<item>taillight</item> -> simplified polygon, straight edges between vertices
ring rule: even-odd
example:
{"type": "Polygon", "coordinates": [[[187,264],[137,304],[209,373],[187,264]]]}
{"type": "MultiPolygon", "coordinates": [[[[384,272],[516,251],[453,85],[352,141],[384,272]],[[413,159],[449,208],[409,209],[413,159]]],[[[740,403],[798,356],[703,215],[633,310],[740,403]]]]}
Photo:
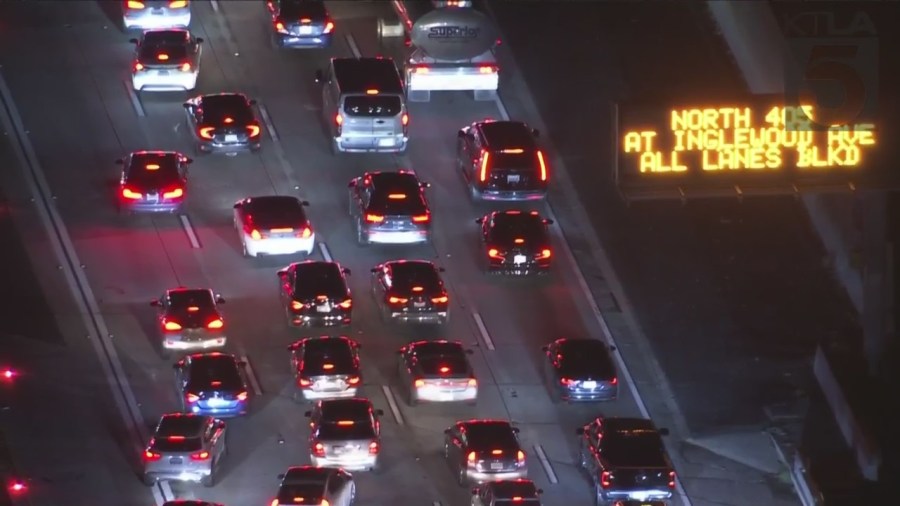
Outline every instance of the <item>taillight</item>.
{"type": "Polygon", "coordinates": [[[303,238],[308,238],[312,235],[312,231],[310,227],[307,226],[297,232],[297,236],[303,238]]]}
{"type": "Polygon", "coordinates": [[[316,443],[313,447],[313,454],[318,457],[324,457],[325,455],[325,446],[321,443],[316,443]]]}
{"type": "Polygon", "coordinates": [[[299,378],[298,382],[299,386],[303,387],[307,387],[312,385],[312,381],[306,378],[299,378]]]}
{"type": "Polygon", "coordinates": [[[208,323],[207,326],[208,329],[220,329],[224,327],[224,323],[222,319],[218,318],[216,318],[208,323]]]}
{"type": "Polygon", "coordinates": [[[379,443],[376,441],[371,441],[369,447],[369,453],[373,455],[377,455],[379,452],[379,443]]]}
{"type": "Polygon", "coordinates": [[[0,379],[7,381],[11,381],[17,376],[17,372],[10,368],[4,368],[0,373],[0,379]]]}
{"type": "Polygon", "coordinates": [[[340,307],[346,309],[350,309],[352,306],[352,299],[347,299],[345,300],[339,304],[340,307]]]}
{"type": "Polygon", "coordinates": [[[481,182],[485,182],[487,179],[487,173],[488,169],[489,157],[490,153],[486,151],[482,151],[482,157],[480,169],[480,173],[479,178],[481,182]]]}
{"type": "Polygon", "coordinates": [[[143,9],[145,8],[145,4],[141,1],[133,0],[129,0],[126,4],[128,9],[143,9]]]}
{"type": "Polygon", "coordinates": [[[388,299],[389,303],[394,304],[404,304],[408,302],[408,299],[394,296],[390,296],[388,299]]]}
{"type": "Polygon", "coordinates": [[[320,506],[330,506],[330,502],[327,500],[325,499],[324,498],[320,504],[320,506]]]}
{"type": "Polygon", "coordinates": [[[169,7],[174,9],[177,8],[183,8],[187,6],[187,0],[171,0],[169,4],[169,7]]]}
{"type": "Polygon", "coordinates": [[[425,385],[425,381],[421,379],[417,379],[414,383],[415,388],[423,388],[425,385]]]}
{"type": "Polygon", "coordinates": [[[539,253],[539,258],[544,259],[548,259],[551,257],[552,253],[551,249],[545,248],[546,249],[542,249],[540,255],[539,253]]]}
{"type": "Polygon", "coordinates": [[[358,376],[353,376],[348,378],[347,383],[351,385],[356,385],[360,383],[360,377],[358,376]]]}
{"type": "Polygon", "coordinates": [[[540,180],[546,182],[548,179],[548,173],[547,168],[542,151],[538,150],[537,153],[537,157],[539,165],[540,173],[540,180]]]}
{"type": "Polygon", "coordinates": [[[250,231],[250,235],[251,239],[256,240],[261,240],[262,238],[261,234],[258,229],[253,229],[250,231]]]}
{"type": "Polygon", "coordinates": [[[475,452],[469,452],[467,456],[467,460],[469,463],[473,463],[475,462],[477,457],[475,452]]]}
{"type": "Polygon", "coordinates": [[[303,308],[304,304],[298,301],[292,301],[291,304],[291,309],[295,310],[299,310],[303,308]]]}
{"type": "Polygon", "coordinates": [[[612,476],[610,472],[608,471],[602,471],[601,474],[600,478],[601,486],[604,488],[609,488],[611,485],[612,476]]]}
{"type": "Polygon", "coordinates": [[[525,451],[519,450],[517,453],[517,461],[519,465],[523,465],[525,462],[526,456],[524,452],[525,451]]]}
{"type": "Polygon", "coordinates": [[[181,330],[182,326],[178,323],[173,321],[168,321],[164,320],[163,327],[164,325],[165,330],[174,331],[181,330]]]}
{"type": "Polygon", "coordinates": [[[247,391],[243,391],[239,393],[238,393],[236,397],[238,401],[245,401],[247,400],[249,395],[247,391]]]}
{"type": "Polygon", "coordinates": [[[448,296],[444,295],[444,296],[433,297],[431,300],[433,304],[446,304],[449,300],[448,296]]]}
{"type": "Polygon", "coordinates": [[[401,117],[401,121],[404,133],[404,134],[407,133],[408,129],[409,121],[409,116],[407,113],[403,113],[401,117]]]}
{"type": "Polygon", "coordinates": [[[199,401],[200,397],[198,395],[191,393],[187,393],[185,399],[188,403],[195,403],[199,401]]]}
{"type": "Polygon", "coordinates": [[[490,248],[488,251],[488,256],[491,258],[498,259],[502,259],[504,258],[501,254],[499,250],[494,248],[490,248]]]}
{"type": "Polygon", "coordinates": [[[467,383],[467,386],[470,387],[476,387],[477,385],[477,379],[473,378],[470,378],[467,383]]]}
{"type": "Polygon", "coordinates": [[[618,382],[617,377],[615,377],[609,382],[613,385],[617,385],[618,382]]]}
{"type": "Polygon", "coordinates": [[[163,193],[163,199],[170,199],[181,198],[184,194],[184,190],[181,188],[174,188],[173,190],[167,191],[163,193]]]}
{"type": "Polygon", "coordinates": [[[481,66],[478,71],[482,74],[493,74],[497,72],[497,68],[493,66],[481,66]]]}
{"type": "Polygon", "coordinates": [[[499,456],[503,454],[503,451],[500,449],[494,449],[496,450],[492,450],[491,453],[492,455],[499,456]]]}
{"type": "Polygon", "coordinates": [[[372,214],[366,214],[365,218],[367,222],[372,223],[380,223],[384,221],[384,216],[380,215],[372,214]]]}
{"type": "Polygon", "coordinates": [[[180,70],[183,72],[188,72],[192,70],[192,67],[190,63],[186,62],[180,66],[180,70]]]}
{"type": "Polygon", "coordinates": [[[149,450],[146,450],[143,455],[144,460],[149,462],[156,461],[161,459],[161,454],[153,452],[149,450]]]}
{"type": "Polygon", "coordinates": [[[430,71],[429,67],[425,66],[419,66],[415,68],[414,73],[419,74],[426,74],[430,72],[430,71]]]}
{"type": "Polygon", "coordinates": [[[430,221],[430,215],[428,214],[424,214],[426,215],[413,216],[412,220],[416,223],[426,223],[430,221]]]}
{"type": "Polygon", "coordinates": [[[257,137],[260,133],[261,129],[259,125],[251,124],[246,127],[249,137],[254,138],[252,137],[257,137]]]}
{"type": "Polygon", "coordinates": [[[323,33],[328,34],[332,32],[333,31],[335,24],[331,21],[327,21],[323,33]]]}
{"type": "Polygon", "coordinates": [[[276,21],[274,25],[276,30],[281,33],[287,33],[287,31],[284,24],[280,21],[276,21]]]}
{"type": "Polygon", "coordinates": [[[676,474],[673,470],[669,472],[669,477],[668,486],[669,488],[674,489],[676,485],[676,474]]]}
{"type": "Polygon", "coordinates": [[[334,120],[336,128],[337,135],[340,136],[342,132],[342,125],[344,121],[344,120],[343,116],[339,113],[338,112],[335,116],[334,120]]]}
{"type": "Polygon", "coordinates": [[[143,194],[136,192],[126,186],[121,192],[122,197],[126,199],[141,199],[143,194]]]}
{"type": "Polygon", "coordinates": [[[569,386],[574,386],[577,382],[576,380],[567,378],[562,378],[561,377],[560,382],[561,385],[571,387],[569,386]]]}
{"type": "Polygon", "coordinates": [[[205,451],[200,451],[202,452],[195,453],[190,456],[192,461],[201,461],[209,459],[210,455],[209,452],[205,451]]]}
{"type": "Polygon", "coordinates": [[[203,127],[199,129],[198,133],[201,138],[212,140],[213,139],[215,127],[203,127]]]}
{"type": "Polygon", "coordinates": [[[138,72],[138,71],[142,71],[144,69],[144,65],[137,61],[135,61],[133,65],[133,71],[138,72]]]}

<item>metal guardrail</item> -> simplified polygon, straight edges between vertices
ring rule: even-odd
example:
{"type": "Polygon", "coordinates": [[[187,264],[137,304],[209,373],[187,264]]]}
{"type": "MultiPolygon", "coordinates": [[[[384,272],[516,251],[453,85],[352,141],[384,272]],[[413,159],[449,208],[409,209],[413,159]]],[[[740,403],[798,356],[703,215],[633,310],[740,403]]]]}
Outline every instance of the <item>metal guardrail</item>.
{"type": "Polygon", "coordinates": [[[824,496],[813,478],[807,469],[807,459],[798,451],[793,457],[790,469],[790,474],[795,490],[804,506],[821,506],[825,504],[824,496]]]}

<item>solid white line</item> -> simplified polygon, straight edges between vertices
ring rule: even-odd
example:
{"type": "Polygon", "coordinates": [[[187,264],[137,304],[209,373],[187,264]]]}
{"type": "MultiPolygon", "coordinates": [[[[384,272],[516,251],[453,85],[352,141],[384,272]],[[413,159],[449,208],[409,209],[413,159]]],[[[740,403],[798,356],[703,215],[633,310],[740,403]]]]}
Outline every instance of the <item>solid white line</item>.
{"type": "Polygon", "coordinates": [[[151,492],[153,496],[156,506],[162,506],[166,502],[166,498],[162,494],[161,490],[159,486],[159,481],[157,484],[151,488],[151,492]]]}
{"type": "Polygon", "coordinates": [[[170,482],[166,481],[159,481],[158,484],[160,489],[162,493],[162,497],[167,501],[174,500],[177,498],[176,497],[170,486],[170,482]]]}
{"type": "Polygon", "coordinates": [[[7,132],[15,132],[19,142],[11,139],[24,178],[35,201],[35,207],[47,232],[50,242],[89,335],[89,339],[97,355],[107,383],[112,391],[114,401],[132,440],[135,454],[142,452],[144,443],[148,438],[148,429],[113,342],[112,337],[87,278],[68,231],[53,200],[49,198],[52,194],[48,183],[33,146],[25,133],[25,128],[5,79],[0,72],[0,94],[8,115],[0,106],[0,118],[7,132]]]}
{"type": "Polygon", "coordinates": [[[134,109],[136,113],[139,117],[145,117],[146,114],[139,97],[133,88],[132,83],[128,82],[128,80],[124,80],[123,83],[130,100],[134,109]]]}
{"type": "Polygon", "coordinates": [[[260,104],[258,106],[261,115],[266,126],[267,131],[269,135],[276,143],[279,139],[277,132],[269,114],[267,110],[264,105],[260,104]]]}
{"type": "Polygon", "coordinates": [[[404,425],[404,421],[398,405],[392,391],[390,386],[386,385],[382,385],[382,389],[387,400],[390,409],[398,425],[404,425]]]}
{"type": "Polygon", "coordinates": [[[219,8],[218,1],[216,0],[210,0],[210,4],[214,12],[218,13],[219,12],[219,8]]]}
{"type": "Polygon", "coordinates": [[[351,51],[355,58],[361,58],[361,53],[352,34],[349,32],[345,34],[345,38],[349,46],[351,51]]]}
{"type": "Polygon", "coordinates": [[[488,350],[492,351],[496,350],[494,344],[487,330],[482,318],[480,314],[476,312],[473,312],[472,315],[481,336],[488,350]]]}
{"type": "Polygon", "coordinates": [[[201,248],[201,245],[193,227],[188,216],[183,214],[179,214],[179,219],[191,245],[195,249],[201,248]]]}
{"type": "Polygon", "coordinates": [[[329,250],[324,242],[319,242],[321,243],[318,243],[321,253],[325,261],[330,262],[334,261],[333,260],[333,259],[329,251],[329,250]]]}
{"type": "Polygon", "coordinates": [[[550,462],[544,450],[540,444],[535,444],[533,448],[551,484],[558,484],[559,482],[558,478],[554,471],[550,462]]]}
{"type": "Polygon", "coordinates": [[[246,365],[245,367],[248,379],[255,394],[258,395],[262,395],[263,392],[259,383],[256,376],[255,372],[247,355],[242,355],[241,359],[246,365]]]}
{"type": "Polygon", "coordinates": [[[505,121],[509,121],[510,117],[507,110],[500,97],[498,93],[494,97],[494,102],[500,113],[501,119],[505,121]]]}

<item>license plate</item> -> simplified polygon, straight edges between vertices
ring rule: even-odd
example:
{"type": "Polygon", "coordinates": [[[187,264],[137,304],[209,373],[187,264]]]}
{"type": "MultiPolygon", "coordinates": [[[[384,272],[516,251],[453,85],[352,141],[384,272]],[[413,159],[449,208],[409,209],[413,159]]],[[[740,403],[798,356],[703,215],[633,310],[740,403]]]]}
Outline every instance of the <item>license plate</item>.
{"type": "Polygon", "coordinates": [[[146,196],[147,201],[152,202],[158,202],[159,200],[159,195],[157,194],[147,194],[147,198],[146,196]]]}
{"type": "Polygon", "coordinates": [[[453,394],[451,393],[447,393],[443,392],[441,393],[440,393],[438,398],[443,401],[449,401],[453,400],[453,394]]]}
{"type": "Polygon", "coordinates": [[[179,465],[183,463],[183,459],[180,457],[172,457],[169,459],[169,463],[179,465]]]}
{"type": "Polygon", "coordinates": [[[378,139],[378,145],[382,147],[390,146],[394,146],[395,144],[395,139],[391,138],[384,138],[382,139],[378,139]]]}
{"type": "Polygon", "coordinates": [[[225,136],[225,141],[228,142],[236,142],[239,140],[238,139],[237,135],[229,134],[225,136]]]}
{"type": "Polygon", "coordinates": [[[526,263],[527,259],[525,255],[515,255],[513,260],[515,264],[521,264],[526,263]]]}
{"type": "Polygon", "coordinates": [[[339,446],[335,446],[331,448],[334,454],[339,454],[343,453],[344,448],[339,446]]]}
{"type": "Polygon", "coordinates": [[[503,464],[501,463],[491,463],[490,465],[490,469],[493,470],[502,470],[503,466],[503,464]]]}
{"type": "Polygon", "coordinates": [[[308,35],[312,33],[312,27],[310,26],[300,26],[298,32],[299,35],[308,35]]]}
{"type": "Polygon", "coordinates": [[[163,15],[164,13],[163,9],[153,9],[152,12],[153,15],[163,15]]]}
{"type": "Polygon", "coordinates": [[[323,390],[333,389],[337,387],[337,383],[332,381],[321,381],[316,384],[316,388],[323,390]]]}
{"type": "Polygon", "coordinates": [[[224,406],[227,402],[226,400],[217,398],[212,398],[207,401],[207,404],[212,407],[217,407],[224,406]]]}
{"type": "Polygon", "coordinates": [[[161,70],[156,73],[160,76],[167,76],[169,75],[169,71],[167,70],[161,70]]]}
{"type": "Polygon", "coordinates": [[[597,387],[597,382],[595,381],[583,381],[582,386],[586,389],[593,389],[597,387]]]}
{"type": "Polygon", "coordinates": [[[515,174],[517,175],[507,175],[507,182],[512,184],[513,183],[518,183],[520,180],[520,175],[515,174]]]}
{"type": "Polygon", "coordinates": [[[317,312],[322,313],[327,313],[331,311],[331,306],[328,304],[325,304],[317,306],[317,312]]]}
{"type": "Polygon", "coordinates": [[[424,308],[425,306],[425,302],[414,302],[414,307],[417,308],[424,308]]]}

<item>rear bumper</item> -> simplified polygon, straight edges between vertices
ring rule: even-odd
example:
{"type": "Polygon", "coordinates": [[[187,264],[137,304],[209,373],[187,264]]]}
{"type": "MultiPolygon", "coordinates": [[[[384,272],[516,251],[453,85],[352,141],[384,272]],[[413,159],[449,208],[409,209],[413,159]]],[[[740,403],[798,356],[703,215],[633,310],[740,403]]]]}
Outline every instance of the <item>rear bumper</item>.
{"type": "Polygon", "coordinates": [[[178,211],[184,203],[182,202],[162,202],[154,203],[138,202],[122,200],[121,208],[130,212],[141,213],[174,213],[178,211]]]}
{"type": "Polygon", "coordinates": [[[178,471],[145,471],[144,474],[145,477],[159,481],[176,481],[199,482],[204,478],[209,476],[213,473],[211,469],[190,469],[192,470],[178,471]]]}
{"type": "Polygon", "coordinates": [[[312,401],[326,399],[330,399],[351,398],[356,396],[358,391],[358,387],[352,387],[342,391],[317,391],[309,389],[300,389],[301,395],[305,400],[312,401]]]}
{"type": "Polygon", "coordinates": [[[475,187],[475,189],[479,197],[484,200],[497,201],[527,201],[542,200],[546,198],[547,189],[535,190],[523,190],[519,191],[513,190],[484,189],[475,187]]]}
{"type": "Polygon", "coordinates": [[[222,347],[226,345],[227,339],[224,335],[207,336],[200,340],[181,340],[184,338],[180,335],[163,335],[163,348],[170,350],[199,350],[222,347]]]}
{"type": "Polygon", "coordinates": [[[516,265],[503,263],[505,264],[493,264],[489,265],[488,270],[491,274],[496,274],[516,276],[523,276],[548,274],[550,270],[550,263],[543,264],[537,263],[524,264],[516,265]]]}
{"type": "Polygon", "coordinates": [[[390,319],[398,322],[407,323],[432,324],[437,324],[441,325],[446,324],[449,319],[449,311],[426,312],[416,313],[400,312],[389,309],[388,314],[390,319]]]}
{"type": "Polygon", "coordinates": [[[212,408],[202,407],[196,405],[188,407],[187,411],[194,414],[214,416],[218,418],[231,418],[246,415],[248,412],[249,404],[245,402],[239,404],[235,407],[212,408]]]}
{"type": "Polygon", "coordinates": [[[316,467],[337,468],[341,468],[349,471],[356,470],[367,470],[375,468],[377,464],[377,455],[371,455],[364,457],[349,457],[345,458],[333,457],[321,457],[311,456],[311,464],[316,467]]]}
{"type": "Polygon", "coordinates": [[[380,244],[412,244],[427,243],[430,239],[430,234],[427,230],[405,231],[394,231],[373,229],[369,229],[365,231],[368,238],[369,242],[380,244]]]}
{"type": "Polygon", "coordinates": [[[423,402],[468,402],[477,400],[477,387],[469,387],[464,390],[456,391],[451,391],[443,390],[438,387],[433,387],[429,388],[425,387],[421,388],[413,389],[413,400],[423,402]]]}
{"type": "Polygon", "coordinates": [[[240,153],[253,152],[259,150],[261,147],[261,141],[259,140],[236,143],[218,143],[214,141],[202,140],[198,142],[198,147],[200,151],[207,153],[227,154],[232,153],[240,153]]]}
{"type": "Polygon", "coordinates": [[[333,38],[333,33],[311,36],[301,36],[276,33],[275,35],[277,44],[283,48],[325,48],[330,46],[333,38]]]}
{"type": "Polygon", "coordinates": [[[132,74],[132,82],[134,90],[139,91],[170,91],[193,90],[196,86],[198,76],[198,72],[181,72],[176,70],[171,72],[169,76],[159,76],[152,71],[146,72],[140,72],[132,74]]]}
{"type": "Polygon", "coordinates": [[[460,67],[456,68],[430,68],[427,74],[419,74],[407,70],[407,82],[409,91],[468,91],[473,90],[496,91],[499,86],[499,72],[481,74],[479,67],[460,67]]]}
{"type": "Polygon", "coordinates": [[[191,12],[189,11],[180,14],[158,15],[154,15],[149,10],[142,12],[124,14],[123,19],[124,26],[127,30],[136,29],[134,30],[161,29],[168,28],[189,27],[191,20],[191,12]]]}
{"type": "Polygon", "coordinates": [[[601,497],[608,501],[617,500],[630,499],[639,501],[656,500],[666,500],[672,497],[672,492],[667,489],[642,489],[620,490],[613,489],[611,490],[601,489],[601,497]]]}
{"type": "Polygon", "coordinates": [[[261,255],[290,255],[304,253],[308,255],[312,253],[315,245],[315,234],[310,235],[308,238],[268,238],[255,240],[244,234],[244,241],[246,245],[248,255],[254,257],[261,255]]]}
{"type": "Polygon", "coordinates": [[[527,467],[523,467],[513,471],[490,472],[474,470],[473,468],[469,468],[467,474],[467,478],[469,482],[480,483],[496,481],[523,479],[527,479],[527,467]]]}
{"type": "Polygon", "coordinates": [[[613,387],[601,390],[589,391],[574,391],[567,388],[559,387],[560,397],[562,399],[569,402],[581,402],[604,401],[616,400],[618,393],[618,386],[613,386],[613,387]]]}
{"type": "Polygon", "coordinates": [[[408,137],[404,135],[384,136],[381,137],[349,135],[332,138],[336,148],[339,152],[356,153],[396,153],[405,151],[408,144],[408,137]]]}
{"type": "Polygon", "coordinates": [[[349,311],[344,314],[335,313],[327,314],[318,314],[312,313],[306,314],[292,313],[290,321],[291,325],[297,327],[320,327],[343,326],[350,325],[352,321],[349,311]]]}

